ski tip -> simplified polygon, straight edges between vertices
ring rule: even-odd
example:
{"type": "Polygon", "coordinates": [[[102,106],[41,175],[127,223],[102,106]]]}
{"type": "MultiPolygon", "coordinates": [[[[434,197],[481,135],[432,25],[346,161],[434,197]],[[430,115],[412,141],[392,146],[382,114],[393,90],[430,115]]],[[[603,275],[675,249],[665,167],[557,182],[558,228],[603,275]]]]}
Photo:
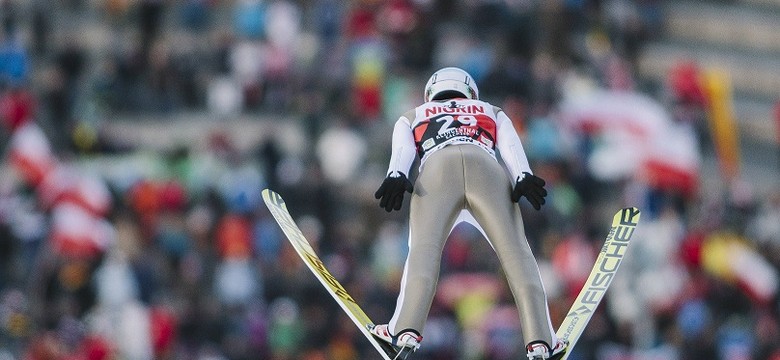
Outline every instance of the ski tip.
{"type": "Polygon", "coordinates": [[[640,218],[640,213],[641,213],[639,209],[635,207],[626,207],[617,212],[614,217],[614,221],[622,225],[637,225],[640,218]]]}
{"type": "Polygon", "coordinates": [[[264,188],[261,192],[262,197],[267,203],[269,200],[273,198],[275,193],[271,190],[267,188],[264,188]]]}
{"type": "Polygon", "coordinates": [[[281,195],[268,188],[266,188],[261,191],[262,197],[267,206],[277,206],[281,207],[286,208],[286,204],[281,195]]]}
{"type": "Polygon", "coordinates": [[[261,193],[264,197],[276,199],[280,199],[282,198],[280,194],[269,188],[264,188],[261,192],[261,193]]]}

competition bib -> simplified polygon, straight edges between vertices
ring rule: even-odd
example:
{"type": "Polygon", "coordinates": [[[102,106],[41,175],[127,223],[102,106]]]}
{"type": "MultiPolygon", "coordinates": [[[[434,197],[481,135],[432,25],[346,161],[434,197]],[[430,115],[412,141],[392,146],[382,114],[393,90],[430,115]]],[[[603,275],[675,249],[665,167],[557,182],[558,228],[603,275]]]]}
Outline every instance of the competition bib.
{"type": "Polygon", "coordinates": [[[436,103],[429,103],[417,109],[416,114],[417,118],[413,126],[413,131],[416,148],[419,156],[423,159],[442,147],[452,144],[471,143],[479,146],[488,151],[491,155],[495,156],[496,125],[492,112],[492,107],[484,102],[465,100],[451,100],[446,102],[436,103]]]}

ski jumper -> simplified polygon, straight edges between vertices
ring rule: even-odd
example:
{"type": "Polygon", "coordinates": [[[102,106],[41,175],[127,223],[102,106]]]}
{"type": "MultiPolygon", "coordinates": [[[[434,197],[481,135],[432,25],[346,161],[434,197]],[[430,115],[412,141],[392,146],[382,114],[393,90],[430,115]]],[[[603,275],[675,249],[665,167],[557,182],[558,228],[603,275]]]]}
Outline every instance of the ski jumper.
{"type": "Polygon", "coordinates": [[[387,176],[399,173],[408,174],[416,157],[420,157],[420,167],[410,202],[410,227],[409,250],[402,277],[401,287],[394,314],[389,324],[389,330],[393,333],[407,329],[423,330],[436,290],[442,253],[447,238],[454,226],[463,221],[471,223],[480,230],[495,250],[516,303],[525,341],[543,340],[549,344],[555,344],[556,340],[537,263],[526,238],[520,209],[510,198],[512,183],[531,170],[520,140],[509,118],[501,109],[483,101],[464,99],[450,99],[442,101],[433,101],[423,104],[401,116],[394,126],[391,158],[387,176]],[[496,148],[507,168],[505,170],[496,159],[496,148]]]}

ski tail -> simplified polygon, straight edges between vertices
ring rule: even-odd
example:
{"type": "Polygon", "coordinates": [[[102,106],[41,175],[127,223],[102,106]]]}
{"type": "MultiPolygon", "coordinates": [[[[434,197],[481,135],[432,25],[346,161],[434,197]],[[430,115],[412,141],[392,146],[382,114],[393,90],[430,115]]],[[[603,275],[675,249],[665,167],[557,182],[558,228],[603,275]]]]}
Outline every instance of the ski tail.
{"type": "Polygon", "coordinates": [[[398,355],[398,351],[390,345],[377,341],[367,329],[374,324],[357,303],[349,294],[339,281],[330,273],[291,216],[282,197],[278,194],[268,189],[263,189],[262,196],[265,204],[300,257],[315,276],[363,334],[371,343],[385,360],[389,360],[398,355]]]}
{"type": "Polygon", "coordinates": [[[557,337],[568,342],[568,349],[561,360],[567,359],[591,318],[596,309],[602,300],[618,269],[625,255],[631,239],[640,218],[640,212],[635,206],[619,210],[613,217],[611,228],[600,251],[584,286],[575,300],[563,322],[556,333],[557,337]]]}

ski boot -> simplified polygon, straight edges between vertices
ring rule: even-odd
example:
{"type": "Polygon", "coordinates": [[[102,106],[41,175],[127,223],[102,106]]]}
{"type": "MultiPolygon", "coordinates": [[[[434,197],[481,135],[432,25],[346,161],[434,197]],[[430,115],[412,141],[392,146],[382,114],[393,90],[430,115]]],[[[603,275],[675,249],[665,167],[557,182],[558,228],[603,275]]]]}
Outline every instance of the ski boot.
{"type": "Polygon", "coordinates": [[[559,339],[552,350],[547,343],[543,341],[535,341],[528,344],[526,348],[527,350],[527,356],[529,360],[558,360],[563,357],[568,349],[568,343],[564,340],[559,339]]]}
{"type": "Polygon", "coordinates": [[[398,353],[396,357],[399,357],[401,354],[406,353],[403,358],[404,359],[409,356],[409,354],[419,349],[422,337],[416,330],[410,329],[401,330],[397,335],[391,335],[387,324],[377,325],[373,325],[368,325],[368,329],[371,334],[377,338],[391,345],[398,353]]]}

